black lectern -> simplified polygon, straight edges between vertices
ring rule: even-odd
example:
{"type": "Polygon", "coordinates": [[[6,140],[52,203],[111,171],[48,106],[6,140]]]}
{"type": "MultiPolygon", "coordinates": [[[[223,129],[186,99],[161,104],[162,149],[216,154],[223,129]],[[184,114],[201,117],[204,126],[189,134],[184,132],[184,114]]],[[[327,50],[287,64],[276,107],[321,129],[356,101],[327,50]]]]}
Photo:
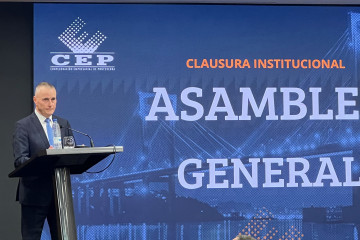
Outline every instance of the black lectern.
{"type": "Polygon", "coordinates": [[[58,226],[60,235],[62,240],[76,240],[77,238],[73,206],[70,174],[80,174],[82,173],[106,157],[117,152],[123,152],[123,146],[115,146],[113,147],[76,148],[60,149],[49,149],[43,150],[38,153],[9,174],[9,178],[31,176],[39,176],[51,173],[54,175],[55,199],[57,207],[58,217],[58,226]]]}

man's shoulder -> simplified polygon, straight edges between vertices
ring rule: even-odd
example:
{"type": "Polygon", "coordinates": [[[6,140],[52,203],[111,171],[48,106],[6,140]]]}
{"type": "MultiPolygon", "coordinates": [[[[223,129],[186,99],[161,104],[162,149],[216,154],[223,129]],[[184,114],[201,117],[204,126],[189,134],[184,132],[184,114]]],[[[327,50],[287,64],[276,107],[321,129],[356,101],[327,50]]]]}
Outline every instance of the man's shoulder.
{"type": "Polygon", "coordinates": [[[35,117],[37,116],[33,113],[17,121],[17,123],[26,123],[30,121],[35,117]]]}
{"type": "Polygon", "coordinates": [[[68,120],[64,118],[60,117],[56,115],[54,115],[53,114],[52,119],[57,119],[58,123],[59,121],[63,121],[67,122],[68,120]]]}
{"type": "Polygon", "coordinates": [[[57,119],[57,122],[61,125],[67,125],[68,124],[68,120],[64,118],[60,117],[56,115],[54,115],[53,114],[52,119],[57,119]]]}
{"type": "MultiPolygon", "coordinates": [[[[33,113],[17,121],[17,123],[26,123],[35,119],[37,119],[37,117],[35,113],[33,111],[33,113]]],[[[58,122],[63,122],[61,123],[68,122],[68,120],[64,118],[60,117],[56,115],[53,115],[52,117],[53,119],[57,119],[58,122]]]]}

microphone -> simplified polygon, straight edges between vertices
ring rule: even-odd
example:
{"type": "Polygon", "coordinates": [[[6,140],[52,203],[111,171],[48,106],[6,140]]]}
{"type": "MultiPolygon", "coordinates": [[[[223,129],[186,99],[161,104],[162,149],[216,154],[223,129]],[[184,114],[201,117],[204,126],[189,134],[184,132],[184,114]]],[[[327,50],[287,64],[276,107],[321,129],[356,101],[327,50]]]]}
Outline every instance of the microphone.
{"type": "Polygon", "coordinates": [[[67,127],[60,125],[60,128],[65,128],[78,133],[88,137],[90,140],[90,146],[93,147],[94,147],[94,144],[92,138],[87,134],[80,131],[76,130],[72,128],[67,127]]]}

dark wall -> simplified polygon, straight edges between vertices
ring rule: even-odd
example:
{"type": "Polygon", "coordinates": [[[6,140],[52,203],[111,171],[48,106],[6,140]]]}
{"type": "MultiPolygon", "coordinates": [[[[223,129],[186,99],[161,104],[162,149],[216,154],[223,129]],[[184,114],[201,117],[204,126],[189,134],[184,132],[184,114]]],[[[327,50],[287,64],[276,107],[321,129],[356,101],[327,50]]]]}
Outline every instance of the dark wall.
{"type": "Polygon", "coordinates": [[[33,3],[0,3],[0,93],[1,101],[0,148],[1,152],[0,169],[0,216],[0,238],[6,240],[21,239],[20,234],[20,205],[14,201],[18,179],[8,179],[8,173],[14,169],[12,151],[12,135],[15,121],[29,114],[32,110],[32,88],[33,82],[32,65],[33,24],[33,3]]]}

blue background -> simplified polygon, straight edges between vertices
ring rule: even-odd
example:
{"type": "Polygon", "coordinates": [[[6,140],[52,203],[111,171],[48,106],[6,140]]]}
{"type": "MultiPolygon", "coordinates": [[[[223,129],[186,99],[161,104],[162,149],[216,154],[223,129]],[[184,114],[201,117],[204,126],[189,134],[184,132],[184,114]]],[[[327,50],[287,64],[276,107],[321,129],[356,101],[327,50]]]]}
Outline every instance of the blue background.
{"type": "MultiPolygon", "coordinates": [[[[232,239],[249,226],[260,227],[254,220],[266,225],[256,236],[262,239],[268,234],[279,240],[286,233],[289,240],[298,232],[301,239],[357,239],[358,220],[345,220],[344,208],[351,208],[354,216],[360,214],[354,187],[329,187],[328,180],[322,188],[253,188],[243,179],[244,189],[207,189],[208,174],[205,170],[204,187],[188,191],[177,182],[176,167],[187,158],[198,158],[204,162],[210,158],[287,157],[303,157],[311,161],[310,181],[315,181],[319,167],[319,156],[330,157],[341,181],[345,180],[342,156],[358,156],[357,146],[360,140],[358,121],[309,121],[309,112],[304,119],[295,121],[266,121],[264,115],[251,121],[224,121],[224,114],[218,114],[218,121],[164,121],[164,114],[159,114],[159,121],[145,122],[154,96],[152,88],[165,86],[178,116],[181,110],[192,110],[180,102],[181,91],[189,86],[203,88],[203,97],[197,100],[203,104],[207,116],[214,95],[212,87],[225,87],[237,116],[241,114],[241,100],[240,87],[250,87],[257,101],[261,100],[266,87],[297,87],[307,92],[305,103],[311,113],[309,87],[322,87],[321,109],[337,109],[337,97],[334,87],[358,87],[357,71],[354,30],[351,26],[350,12],[360,12],[360,8],[333,6],[200,5],[165,4],[35,4],[34,25],[34,84],[47,80],[56,86],[58,97],[57,114],[68,119],[74,128],[87,133],[94,138],[96,147],[112,144],[124,146],[124,153],[118,154],[110,168],[99,174],[84,174],[73,177],[73,194],[79,239],[232,239]],[[91,35],[99,30],[107,37],[97,52],[114,52],[116,71],[50,71],[51,52],[69,52],[66,46],[58,40],[58,36],[78,17],[86,22],[85,30],[91,35]],[[342,59],[346,70],[293,69],[188,69],[185,61],[190,58],[228,58],[253,59],[257,58],[342,59]],[[327,213],[324,222],[303,221],[303,210],[314,206],[327,213]]],[[[94,167],[91,171],[101,170],[112,160],[108,159],[94,167]]],[[[263,183],[264,167],[259,165],[259,186],[263,183]]],[[[360,164],[356,161],[353,165],[353,175],[359,174],[360,164]]],[[[87,139],[76,135],[77,143],[89,144],[87,139]]],[[[233,177],[229,168],[226,173],[230,182],[233,177]]],[[[277,104],[276,111],[280,116],[283,110],[277,104]]],[[[287,172],[283,171],[281,178],[287,179],[287,172]]],[[[282,100],[279,90],[275,100],[282,100]]],[[[47,239],[47,231],[42,236],[47,239]]]]}

